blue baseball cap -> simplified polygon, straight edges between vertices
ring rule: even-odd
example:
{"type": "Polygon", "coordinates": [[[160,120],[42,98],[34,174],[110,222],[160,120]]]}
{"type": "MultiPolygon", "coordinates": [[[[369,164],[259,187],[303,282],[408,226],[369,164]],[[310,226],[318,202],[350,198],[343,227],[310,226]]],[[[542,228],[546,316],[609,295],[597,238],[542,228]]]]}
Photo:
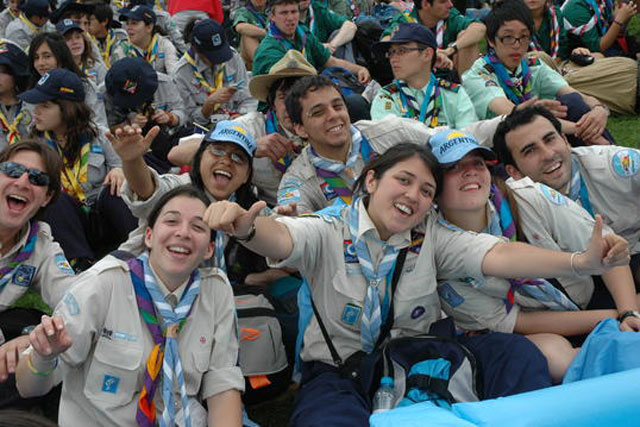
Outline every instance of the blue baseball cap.
{"type": "Polygon", "coordinates": [[[118,107],[131,109],[139,106],[153,99],[155,93],[158,87],[158,76],[153,67],[148,62],[141,58],[123,58],[112,65],[105,78],[105,84],[108,95],[112,98],[114,105],[118,107]]]}
{"type": "Polygon", "coordinates": [[[487,160],[496,160],[497,156],[490,148],[480,145],[472,134],[467,132],[453,129],[438,132],[429,139],[429,144],[433,153],[441,165],[450,165],[460,160],[469,153],[475,150],[487,160]]]}
{"type": "Polygon", "coordinates": [[[35,87],[18,95],[21,100],[31,104],[35,104],[58,99],[64,99],[74,101],[84,101],[85,97],[85,91],[81,79],[74,73],[65,69],[53,69],[42,76],[35,87]]]}
{"type": "Polygon", "coordinates": [[[50,21],[56,25],[63,17],[68,17],[75,14],[81,14],[90,15],[93,10],[94,6],[93,5],[76,2],[75,0],[68,0],[63,2],[60,6],[51,13],[50,17],[50,21]]]}
{"type": "Polygon", "coordinates": [[[84,31],[76,22],[68,18],[59,21],[56,25],[56,31],[62,35],[64,36],[67,33],[72,30],[75,30],[84,31]]]}
{"type": "Polygon", "coordinates": [[[199,22],[193,27],[190,37],[190,42],[196,48],[198,52],[205,56],[209,62],[214,65],[223,63],[228,61],[233,57],[233,53],[226,38],[223,27],[216,21],[212,19],[207,19],[199,22]]]}
{"type": "Polygon", "coordinates": [[[48,0],[27,0],[18,6],[20,10],[27,15],[32,15],[44,17],[49,17],[51,14],[51,9],[48,0]]]}
{"type": "Polygon", "coordinates": [[[134,6],[118,10],[120,14],[119,21],[125,21],[128,19],[139,21],[143,21],[148,24],[156,24],[156,15],[152,8],[146,5],[134,5],[134,6]]]}
{"type": "Polygon", "coordinates": [[[20,77],[25,78],[30,76],[29,67],[29,59],[25,52],[19,47],[11,42],[3,40],[0,40],[0,65],[6,65],[16,77],[20,77]]]}
{"type": "Polygon", "coordinates": [[[252,159],[257,148],[257,144],[249,132],[237,122],[226,120],[217,123],[214,129],[208,132],[203,139],[202,144],[216,143],[221,142],[231,142],[241,147],[247,154],[252,159]]]}
{"type": "Polygon", "coordinates": [[[391,44],[415,42],[429,47],[435,49],[439,48],[435,37],[432,31],[424,25],[417,23],[400,23],[389,40],[378,42],[375,46],[385,49],[389,48],[391,44]]]}

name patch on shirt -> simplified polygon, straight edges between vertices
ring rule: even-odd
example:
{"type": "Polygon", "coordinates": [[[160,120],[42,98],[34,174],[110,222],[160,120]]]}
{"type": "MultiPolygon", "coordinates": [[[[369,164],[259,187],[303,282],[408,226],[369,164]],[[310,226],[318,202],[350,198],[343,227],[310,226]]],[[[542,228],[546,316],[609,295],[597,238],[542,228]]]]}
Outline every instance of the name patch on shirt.
{"type": "Polygon", "coordinates": [[[105,375],[103,379],[101,391],[108,393],[115,394],[119,391],[118,390],[120,379],[121,378],[109,375],[105,375]]]}
{"type": "Polygon", "coordinates": [[[23,264],[18,266],[15,271],[12,278],[12,283],[19,286],[28,287],[30,284],[37,268],[33,266],[23,264]]]}
{"type": "Polygon", "coordinates": [[[343,322],[349,325],[354,325],[360,316],[362,308],[356,305],[348,302],[345,306],[341,319],[343,322]]]}
{"type": "Polygon", "coordinates": [[[640,155],[637,151],[630,149],[624,149],[616,152],[612,159],[612,168],[617,175],[624,178],[633,176],[637,174],[640,167],[640,155]]]}
{"type": "Polygon", "coordinates": [[[567,204],[567,198],[561,193],[545,185],[540,185],[541,190],[544,196],[554,204],[559,206],[563,206],[567,204]]]}
{"type": "Polygon", "coordinates": [[[440,297],[443,300],[452,307],[454,308],[458,306],[464,302],[464,298],[459,294],[455,291],[449,282],[444,282],[438,286],[437,290],[440,297]]]}

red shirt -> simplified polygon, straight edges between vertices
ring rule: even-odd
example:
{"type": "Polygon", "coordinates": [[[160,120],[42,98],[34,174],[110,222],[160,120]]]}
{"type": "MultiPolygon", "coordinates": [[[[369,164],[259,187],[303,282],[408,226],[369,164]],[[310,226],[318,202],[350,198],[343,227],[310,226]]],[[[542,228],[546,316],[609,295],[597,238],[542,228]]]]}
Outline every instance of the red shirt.
{"type": "Polygon", "coordinates": [[[222,24],[224,19],[221,0],[169,0],[168,11],[171,15],[186,10],[197,10],[205,12],[213,19],[222,24]]]}

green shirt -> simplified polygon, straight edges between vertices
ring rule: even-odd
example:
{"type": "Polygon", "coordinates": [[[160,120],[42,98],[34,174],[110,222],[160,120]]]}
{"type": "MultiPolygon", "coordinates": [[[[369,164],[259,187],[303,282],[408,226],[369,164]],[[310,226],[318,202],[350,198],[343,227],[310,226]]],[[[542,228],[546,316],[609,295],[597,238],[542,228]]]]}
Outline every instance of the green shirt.
{"type": "MultiPolygon", "coordinates": [[[[472,23],[478,21],[474,19],[466,17],[459,12],[456,8],[452,8],[445,24],[442,43],[438,43],[440,48],[446,47],[457,39],[458,33],[467,28],[472,23]]],[[[383,32],[382,37],[392,34],[396,27],[401,23],[420,23],[424,25],[419,18],[418,11],[415,7],[410,13],[399,13],[393,18],[388,28],[383,32]]],[[[429,29],[437,36],[435,27],[429,29]]]]}
{"type": "MultiPolygon", "coordinates": [[[[594,13],[588,4],[585,0],[568,0],[563,9],[563,13],[566,20],[574,27],[578,27],[589,22],[594,13]]],[[[600,52],[600,41],[603,34],[597,24],[585,32],[581,36],[569,35],[572,46],[582,46],[587,48],[593,52],[600,52]]],[[[604,17],[609,24],[613,19],[613,14],[610,12],[605,14],[604,17]]],[[[597,4],[605,0],[596,0],[597,4]]],[[[607,23],[604,33],[608,27],[607,23]]]]}
{"type": "MultiPolygon", "coordinates": [[[[544,18],[539,28],[535,32],[534,36],[538,46],[549,55],[552,55],[552,49],[551,47],[553,23],[551,9],[546,9],[544,18]]],[[[563,24],[563,19],[564,17],[559,7],[552,6],[556,12],[556,17],[559,30],[558,58],[565,60],[570,56],[569,42],[566,30],[563,24]]]]}
{"type": "MultiPolygon", "coordinates": [[[[486,62],[483,58],[479,58],[474,63],[471,68],[463,73],[462,77],[463,85],[471,99],[474,105],[476,113],[480,120],[491,118],[497,116],[489,108],[489,104],[496,98],[502,97],[508,99],[508,97],[500,85],[498,77],[485,67],[486,62]]],[[[556,72],[544,63],[538,60],[531,60],[529,67],[531,71],[531,94],[540,98],[554,99],[558,91],[568,84],[561,75],[556,72]]],[[[519,65],[514,73],[510,73],[512,77],[521,73],[521,66],[519,65]]]]}
{"type": "MultiPolygon", "coordinates": [[[[462,86],[451,83],[445,80],[438,79],[438,83],[440,88],[440,97],[441,107],[438,113],[436,126],[447,126],[451,128],[460,129],[469,125],[478,120],[473,104],[467,93],[462,86]]],[[[406,117],[407,112],[403,105],[398,87],[394,82],[380,90],[372,102],[371,111],[371,116],[372,120],[378,120],[390,114],[400,117],[406,117]]],[[[420,89],[409,87],[404,89],[409,95],[414,97],[418,105],[422,105],[429,83],[420,89]]],[[[426,118],[426,124],[430,125],[430,118],[426,118]]]]}
{"type": "Polygon", "coordinates": [[[259,11],[253,12],[246,7],[242,7],[232,12],[232,27],[235,29],[236,26],[241,23],[246,23],[251,24],[263,29],[266,29],[268,19],[265,13],[259,11]]]}
{"type": "Polygon", "coordinates": [[[360,10],[360,14],[370,15],[373,8],[372,2],[365,0],[328,0],[328,6],[330,10],[337,14],[345,17],[351,20],[354,18],[354,9],[356,5],[360,10]]]}
{"type": "Polygon", "coordinates": [[[328,9],[326,5],[316,0],[313,0],[310,5],[307,15],[306,21],[300,21],[300,24],[304,25],[311,29],[311,32],[323,43],[328,42],[331,34],[335,31],[341,28],[342,24],[348,19],[346,17],[337,14],[328,9]],[[310,19],[313,14],[313,21],[310,19]]]}
{"type": "MultiPolygon", "coordinates": [[[[293,42],[285,42],[277,39],[268,33],[266,37],[262,40],[255,53],[253,63],[253,75],[267,74],[273,65],[283,57],[291,47],[302,52],[302,42],[298,31],[293,42]]],[[[304,57],[318,70],[323,69],[331,54],[329,50],[311,33],[307,27],[300,25],[297,27],[306,34],[306,43],[304,47],[304,57]]]]}

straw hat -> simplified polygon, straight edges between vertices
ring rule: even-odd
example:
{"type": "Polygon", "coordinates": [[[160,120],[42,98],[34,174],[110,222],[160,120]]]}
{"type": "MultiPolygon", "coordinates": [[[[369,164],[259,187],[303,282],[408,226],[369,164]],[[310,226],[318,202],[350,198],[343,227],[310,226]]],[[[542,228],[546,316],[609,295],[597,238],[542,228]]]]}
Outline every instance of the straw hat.
{"type": "Polygon", "coordinates": [[[252,78],[249,84],[249,89],[252,96],[261,101],[266,102],[270,87],[277,80],[288,77],[301,77],[311,75],[317,75],[317,71],[304,57],[298,50],[289,50],[279,61],[274,64],[266,75],[259,75],[252,78]]]}

